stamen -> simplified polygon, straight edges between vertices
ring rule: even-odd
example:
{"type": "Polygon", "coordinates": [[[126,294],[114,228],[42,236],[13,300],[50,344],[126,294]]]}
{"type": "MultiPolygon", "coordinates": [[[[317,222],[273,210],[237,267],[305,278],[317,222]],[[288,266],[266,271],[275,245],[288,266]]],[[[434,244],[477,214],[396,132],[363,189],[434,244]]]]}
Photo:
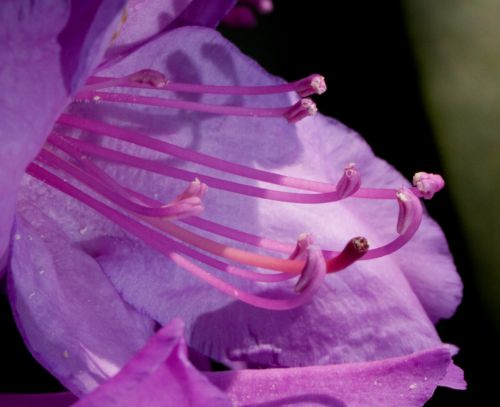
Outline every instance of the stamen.
{"type": "Polygon", "coordinates": [[[179,83],[168,80],[163,73],[155,70],[145,69],[121,78],[105,77],[90,77],[87,83],[80,93],[84,94],[96,90],[114,87],[126,87],[189,93],[251,96],[260,95],[268,95],[295,92],[301,97],[306,97],[315,94],[322,95],[327,89],[324,77],[317,74],[313,74],[305,78],[293,82],[276,85],[241,86],[237,85],[214,85],[183,83],[179,83]]]}
{"type": "Polygon", "coordinates": [[[439,191],[444,187],[445,183],[444,179],[438,174],[435,174],[423,172],[419,172],[414,175],[413,180],[413,185],[418,189],[419,195],[425,199],[431,199],[435,193],[439,191]]]}
{"type": "Polygon", "coordinates": [[[317,74],[313,74],[308,77],[303,79],[304,80],[299,81],[296,91],[300,97],[306,97],[315,94],[320,95],[326,92],[327,88],[325,80],[323,76],[317,74]]]}
{"type": "Polygon", "coordinates": [[[363,237],[357,237],[350,240],[345,247],[342,252],[335,257],[327,261],[327,267],[328,273],[336,272],[344,269],[351,265],[365,255],[369,249],[369,245],[367,239],[363,237]]]}

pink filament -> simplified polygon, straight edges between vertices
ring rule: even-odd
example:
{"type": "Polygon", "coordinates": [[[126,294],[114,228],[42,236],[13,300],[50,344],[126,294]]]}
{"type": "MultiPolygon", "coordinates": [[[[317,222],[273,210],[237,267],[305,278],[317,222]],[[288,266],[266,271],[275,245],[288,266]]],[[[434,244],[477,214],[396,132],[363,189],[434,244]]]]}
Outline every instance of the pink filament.
{"type": "MultiPolygon", "coordinates": [[[[279,94],[283,93],[296,92],[302,97],[306,97],[316,93],[320,94],[326,91],[326,85],[323,84],[324,78],[317,74],[313,74],[298,81],[276,85],[246,86],[222,85],[210,85],[172,82],[163,77],[163,83],[159,80],[152,84],[133,80],[129,77],[118,78],[106,77],[90,77],[87,84],[82,90],[82,94],[88,94],[89,92],[112,87],[125,87],[190,93],[205,94],[234,95],[250,96],[279,94]]],[[[157,74],[162,75],[159,71],[157,74]]]]}

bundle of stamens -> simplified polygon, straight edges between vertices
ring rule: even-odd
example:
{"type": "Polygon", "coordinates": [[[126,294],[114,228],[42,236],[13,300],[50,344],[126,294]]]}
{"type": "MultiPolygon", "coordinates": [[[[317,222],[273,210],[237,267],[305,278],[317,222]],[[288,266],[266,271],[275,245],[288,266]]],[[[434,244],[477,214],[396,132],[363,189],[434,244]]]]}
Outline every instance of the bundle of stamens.
{"type": "Polygon", "coordinates": [[[166,108],[187,110],[225,115],[261,117],[284,117],[290,122],[294,123],[306,117],[318,113],[315,103],[307,97],[313,94],[323,94],[326,90],[326,85],[322,76],[315,74],[301,80],[287,84],[267,86],[226,86],[191,84],[171,82],[160,72],[149,69],[145,69],[128,76],[120,78],[100,77],[90,77],[88,85],[81,90],[76,97],[76,101],[103,101],[119,103],[128,103],[155,106],[166,108]],[[290,92],[296,92],[302,99],[291,106],[268,108],[231,106],[207,104],[182,100],[127,94],[128,93],[104,92],[100,90],[113,87],[134,88],[205,94],[236,95],[269,95],[290,92]]]}
{"type": "MultiPolygon", "coordinates": [[[[294,177],[253,168],[198,152],[125,128],[67,113],[60,117],[43,150],[28,168],[27,173],[90,207],[148,245],[166,256],[179,266],[226,294],[258,307],[280,310],[295,308],[310,300],[320,286],[326,274],[342,270],[359,260],[373,259],[391,254],[409,241],[416,232],[422,219],[422,208],[419,197],[429,198],[444,185],[442,178],[434,174],[418,173],[414,178],[415,188],[383,189],[361,187],[361,177],[354,163],[348,164],[336,185],[294,177]],[[333,250],[316,246],[310,234],[300,235],[295,245],[238,230],[201,217],[204,207],[202,201],[208,187],[252,198],[276,201],[280,204],[290,203],[310,205],[335,202],[351,198],[378,200],[395,200],[399,208],[397,234],[393,240],[371,250],[365,237],[346,238],[345,249],[333,250]],[[188,182],[186,189],[166,204],[123,185],[95,163],[94,158],[188,182]],[[133,155],[90,141],[88,137],[97,139],[101,137],[135,145],[163,155],[170,156],[246,179],[251,182],[259,181],[293,190],[293,192],[251,185],[169,165],[159,161],[133,155]],[[250,281],[270,283],[280,283],[298,276],[294,291],[289,298],[268,298],[244,291],[205,270],[200,263],[250,281]],[[193,231],[197,230],[273,252],[273,255],[257,253],[224,244],[193,231]],[[228,263],[229,261],[274,272],[250,270],[228,263]],[[85,140],[74,135],[74,129],[87,133],[85,140]]],[[[185,109],[217,114],[268,117],[282,116],[293,123],[316,112],[316,107],[310,99],[301,99],[293,106],[273,108],[247,107],[218,105],[126,93],[128,89],[232,95],[265,95],[294,92],[301,97],[323,93],[326,89],[323,77],[315,74],[293,83],[271,86],[220,86],[169,82],[160,72],[147,69],[122,77],[92,77],[74,100],[151,105],[166,108],[185,109]],[[101,91],[109,88],[119,88],[121,92],[101,91]]]]}

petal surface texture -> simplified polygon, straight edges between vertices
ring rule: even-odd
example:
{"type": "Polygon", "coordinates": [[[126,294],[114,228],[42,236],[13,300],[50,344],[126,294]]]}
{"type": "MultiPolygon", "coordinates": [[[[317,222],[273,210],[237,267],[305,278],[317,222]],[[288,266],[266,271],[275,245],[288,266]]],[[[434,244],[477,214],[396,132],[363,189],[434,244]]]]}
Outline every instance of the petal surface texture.
{"type": "MultiPolygon", "coordinates": [[[[212,381],[226,392],[235,406],[281,406],[285,405],[302,406],[361,407],[369,406],[376,407],[398,406],[403,407],[420,407],[430,398],[444,376],[451,361],[449,351],[442,347],[403,357],[373,362],[340,365],[318,366],[299,368],[252,370],[243,370],[208,374],[212,381]]],[[[455,386],[464,388],[463,377],[455,382],[455,386]]]]}
{"type": "Polygon", "coordinates": [[[17,217],[13,242],[11,271],[8,275],[8,291],[16,322],[27,345],[34,357],[66,387],[77,395],[85,394],[116,373],[144,344],[153,333],[153,322],[123,302],[94,259],[79,248],[74,246],[59,228],[35,209],[24,207],[23,212],[25,219],[17,217]]]}

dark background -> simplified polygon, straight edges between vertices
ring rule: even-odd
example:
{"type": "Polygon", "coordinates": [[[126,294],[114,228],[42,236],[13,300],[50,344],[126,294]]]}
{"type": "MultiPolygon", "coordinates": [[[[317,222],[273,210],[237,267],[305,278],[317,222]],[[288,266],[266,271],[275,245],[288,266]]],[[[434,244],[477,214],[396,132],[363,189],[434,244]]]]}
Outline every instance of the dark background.
{"type": "MultiPolygon", "coordinates": [[[[260,17],[258,28],[247,30],[222,28],[223,33],[234,42],[246,53],[254,57],[271,73],[293,80],[315,73],[326,75],[329,91],[316,99],[321,112],[340,120],[363,135],[377,154],[390,162],[410,179],[417,170],[442,173],[439,156],[435,148],[433,136],[421,99],[417,72],[408,39],[400,3],[396,1],[330,1],[310,0],[306,2],[278,0],[275,4],[275,13],[260,17]]],[[[429,212],[443,227],[465,285],[464,300],[457,313],[451,320],[440,322],[438,329],[443,341],[456,344],[462,350],[455,360],[465,371],[469,389],[464,392],[438,388],[433,398],[426,406],[475,406],[496,405],[496,377],[486,372],[487,367],[495,369],[499,361],[497,349],[500,337],[484,315],[473,277],[474,269],[470,263],[453,203],[444,189],[427,206],[429,212]]],[[[17,332],[6,299],[0,296],[0,392],[45,392],[62,390],[61,386],[31,358],[17,332]]]]}

